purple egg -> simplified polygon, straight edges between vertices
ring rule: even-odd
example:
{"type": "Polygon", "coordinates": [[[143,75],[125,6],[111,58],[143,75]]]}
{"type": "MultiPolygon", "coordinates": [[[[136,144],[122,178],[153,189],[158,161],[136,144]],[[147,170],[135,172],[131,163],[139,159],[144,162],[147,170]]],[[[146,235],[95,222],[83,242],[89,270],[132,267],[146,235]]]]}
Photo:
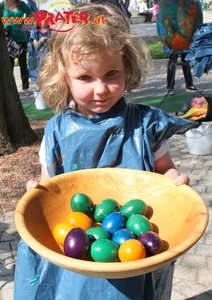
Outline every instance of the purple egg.
{"type": "Polygon", "coordinates": [[[159,254],[162,249],[163,244],[161,238],[155,232],[151,231],[147,231],[138,236],[137,239],[138,240],[144,245],[146,249],[148,254],[159,254]]]}
{"type": "Polygon", "coordinates": [[[87,252],[89,245],[89,240],[87,235],[85,231],[82,229],[78,227],[76,227],[71,230],[66,237],[65,241],[64,242],[64,251],[65,255],[74,258],[79,259],[83,259],[85,256],[87,252]]]}

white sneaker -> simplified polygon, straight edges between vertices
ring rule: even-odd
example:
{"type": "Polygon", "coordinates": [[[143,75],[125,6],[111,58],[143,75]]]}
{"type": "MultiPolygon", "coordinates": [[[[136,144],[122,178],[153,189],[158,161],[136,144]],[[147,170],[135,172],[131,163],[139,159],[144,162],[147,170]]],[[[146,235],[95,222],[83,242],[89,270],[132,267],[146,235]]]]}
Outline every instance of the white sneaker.
{"type": "Polygon", "coordinates": [[[174,95],[174,89],[169,89],[167,93],[169,94],[167,95],[174,95]]]}

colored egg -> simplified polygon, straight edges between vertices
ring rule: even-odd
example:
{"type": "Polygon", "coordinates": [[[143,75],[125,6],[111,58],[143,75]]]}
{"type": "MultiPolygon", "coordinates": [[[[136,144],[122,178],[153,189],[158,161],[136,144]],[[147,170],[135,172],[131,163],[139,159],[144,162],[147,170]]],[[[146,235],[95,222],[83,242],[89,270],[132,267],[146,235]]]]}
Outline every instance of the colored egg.
{"type": "Polygon", "coordinates": [[[92,200],[86,195],[82,193],[76,193],[76,195],[75,193],[71,199],[70,204],[70,205],[73,212],[80,212],[84,213],[89,216],[92,216],[95,208],[95,206],[92,200]]]}
{"type": "Polygon", "coordinates": [[[83,230],[87,230],[89,228],[93,226],[93,222],[91,218],[87,215],[81,212],[73,212],[69,214],[66,217],[65,221],[68,222],[76,227],[79,227],[83,229],[83,230]]]}
{"type": "Polygon", "coordinates": [[[152,225],[150,221],[144,216],[139,214],[134,214],[127,220],[126,227],[128,230],[132,232],[138,236],[144,232],[148,231],[152,231],[152,225]]]}
{"type": "Polygon", "coordinates": [[[120,212],[128,218],[132,215],[135,214],[140,214],[145,215],[147,211],[148,206],[147,205],[143,200],[139,199],[133,199],[127,202],[120,208],[120,212]]]}
{"type": "Polygon", "coordinates": [[[74,228],[74,226],[67,222],[61,222],[63,223],[58,223],[53,229],[52,233],[55,240],[58,244],[63,245],[64,243],[64,241],[69,232],[74,228]]]}
{"type": "Polygon", "coordinates": [[[145,248],[142,244],[142,243],[135,239],[131,239],[133,240],[128,240],[123,243],[119,248],[118,255],[121,262],[124,262],[137,260],[142,259],[146,257],[146,252],[145,248]]]}
{"type": "Polygon", "coordinates": [[[107,239],[111,240],[111,234],[103,229],[104,228],[98,227],[92,227],[87,230],[86,229],[86,234],[88,235],[91,240],[107,239]]]}
{"type": "Polygon", "coordinates": [[[130,239],[134,239],[137,237],[134,234],[125,228],[121,229],[120,229],[115,232],[112,237],[112,241],[119,246],[125,242],[125,241],[130,239]]]}
{"type": "Polygon", "coordinates": [[[126,222],[127,218],[119,212],[113,212],[105,217],[102,223],[101,227],[108,232],[112,234],[113,234],[118,230],[126,227],[126,222]]]}
{"type": "Polygon", "coordinates": [[[64,242],[64,251],[65,255],[74,258],[79,259],[83,259],[85,256],[88,250],[89,244],[89,240],[87,235],[85,231],[82,229],[78,227],[74,228],[73,228],[66,237],[66,238],[64,242]]]}
{"type": "Polygon", "coordinates": [[[91,246],[91,253],[90,251],[91,257],[92,259],[97,262],[115,262],[119,260],[118,255],[118,246],[110,240],[104,239],[100,240],[96,240],[91,246]]]}
{"type": "Polygon", "coordinates": [[[157,254],[161,252],[163,244],[161,238],[156,233],[152,231],[148,231],[143,233],[139,236],[137,238],[145,247],[147,251],[147,254],[157,254]]]}
{"type": "Polygon", "coordinates": [[[98,222],[102,222],[105,217],[109,214],[115,211],[118,211],[120,206],[116,200],[112,199],[104,199],[104,200],[97,204],[97,205],[94,212],[94,219],[98,222]]]}

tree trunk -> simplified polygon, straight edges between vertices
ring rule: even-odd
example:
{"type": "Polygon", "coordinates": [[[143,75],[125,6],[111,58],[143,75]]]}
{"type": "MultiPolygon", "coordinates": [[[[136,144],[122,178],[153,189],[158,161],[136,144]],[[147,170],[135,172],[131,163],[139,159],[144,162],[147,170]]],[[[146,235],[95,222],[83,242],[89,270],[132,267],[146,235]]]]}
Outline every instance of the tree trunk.
{"type": "MultiPolygon", "coordinates": [[[[28,120],[24,112],[18,92],[14,76],[12,70],[9,57],[6,46],[4,28],[2,23],[0,20],[0,67],[1,71],[0,80],[0,155],[8,154],[14,152],[18,147],[23,146],[27,146],[31,144],[36,141],[37,137],[35,133],[31,128],[28,120]]],[[[0,16],[1,18],[1,11],[0,16]]]]}

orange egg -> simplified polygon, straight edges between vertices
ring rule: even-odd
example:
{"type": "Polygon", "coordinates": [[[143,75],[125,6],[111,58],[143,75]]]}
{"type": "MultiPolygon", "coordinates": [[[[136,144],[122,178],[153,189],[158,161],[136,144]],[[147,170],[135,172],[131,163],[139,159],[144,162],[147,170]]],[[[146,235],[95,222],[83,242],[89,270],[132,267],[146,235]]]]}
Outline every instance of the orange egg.
{"type": "Polygon", "coordinates": [[[89,216],[84,213],[80,212],[73,212],[69,214],[68,214],[65,220],[67,222],[68,222],[76,227],[79,227],[83,229],[84,230],[86,230],[93,226],[93,222],[89,216]]]}
{"type": "Polygon", "coordinates": [[[52,233],[55,240],[58,244],[63,245],[65,239],[68,234],[75,226],[67,222],[61,222],[63,223],[59,223],[53,228],[53,232],[52,233]]]}
{"type": "Polygon", "coordinates": [[[146,250],[142,243],[135,239],[130,239],[121,244],[121,245],[118,252],[119,258],[121,262],[131,261],[136,260],[142,259],[146,257],[146,250]]]}

